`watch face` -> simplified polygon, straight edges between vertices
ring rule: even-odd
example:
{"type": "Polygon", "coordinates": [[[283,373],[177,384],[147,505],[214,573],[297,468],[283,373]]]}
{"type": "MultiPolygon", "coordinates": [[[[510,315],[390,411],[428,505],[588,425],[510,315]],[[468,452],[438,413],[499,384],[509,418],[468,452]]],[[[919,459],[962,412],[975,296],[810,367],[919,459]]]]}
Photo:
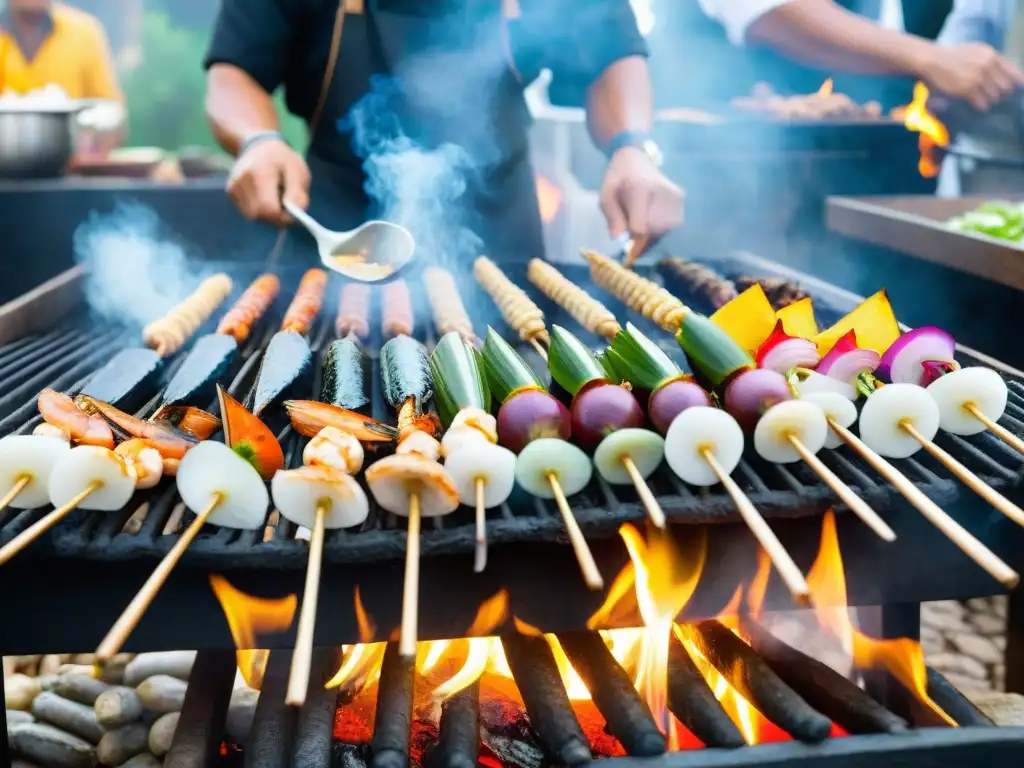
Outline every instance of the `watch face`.
{"type": "Polygon", "coordinates": [[[646,140],[642,146],[643,149],[648,155],[656,166],[660,167],[663,161],[663,156],[657,144],[652,140],[646,140]]]}

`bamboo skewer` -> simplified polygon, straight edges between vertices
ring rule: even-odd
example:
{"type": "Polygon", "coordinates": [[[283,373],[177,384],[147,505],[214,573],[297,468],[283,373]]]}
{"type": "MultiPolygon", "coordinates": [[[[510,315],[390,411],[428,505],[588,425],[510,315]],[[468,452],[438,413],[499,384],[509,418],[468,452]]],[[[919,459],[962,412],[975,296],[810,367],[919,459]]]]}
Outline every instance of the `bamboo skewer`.
{"type": "Polygon", "coordinates": [[[929,521],[945,535],[964,553],[996,580],[1008,588],[1013,588],[1019,581],[1019,575],[986,546],[958,523],[889,462],[874,451],[855,435],[832,418],[828,418],[829,425],[841,438],[929,521]]]}
{"type": "Polygon", "coordinates": [[[974,404],[968,403],[963,407],[982,423],[990,431],[998,438],[1022,455],[1024,455],[1024,442],[1019,438],[980,411],[974,404]]]}
{"type": "Polygon", "coordinates": [[[474,571],[478,573],[485,570],[487,561],[487,550],[488,546],[486,532],[485,482],[483,478],[477,478],[474,485],[475,491],[475,524],[476,542],[474,571]]]}
{"type": "Polygon", "coordinates": [[[17,497],[32,479],[30,475],[23,475],[19,476],[12,488],[8,492],[0,501],[0,512],[3,512],[17,497]]]}
{"type": "Polygon", "coordinates": [[[541,358],[546,362],[548,358],[547,351],[542,344],[537,338],[532,338],[528,341],[541,358]]]}
{"type": "Polygon", "coordinates": [[[101,665],[106,664],[114,655],[118,653],[160,590],[186,550],[223,498],[220,493],[214,493],[208,505],[199,513],[164,557],[97,648],[96,655],[97,663],[101,665]]]}
{"type": "Polygon", "coordinates": [[[853,512],[881,538],[886,541],[894,541],[897,535],[886,522],[844,482],[813,453],[794,435],[787,435],[790,443],[803,460],[840,499],[853,512]]]}
{"type": "Polygon", "coordinates": [[[646,481],[641,475],[632,459],[628,456],[623,458],[622,463],[630,477],[652,524],[656,527],[663,529],[666,525],[665,514],[646,481]]]}
{"type": "Polygon", "coordinates": [[[558,508],[585,581],[588,587],[593,590],[601,590],[604,586],[604,581],[597,566],[592,553],[574,516],[559,482],[554,473],[548,473],[548,479],[558,508]]]}
{"type": "Polygon", "coordinates": [[[305,702],[310,678],[315,627],[325,534],[326,515],[330,507],[330,500],[321,499],[316,509],[314,523],[309,544],[309,555],[304,589],[289,680],[286,692],[286,704],[293,706],[302,706],[305,702]]]}
{"type": "Polygon", "coordinates": [[[0,566],[4,565],[11,559],[75,509],[83,501],[91,494],[102,486],[102,481],[93,481],[84,490],[64,505],[55,509],[27,528],[2,547],[0,547],[0,566]]]}
{"type": "Polygon", "coordinates": [[[910,422],[901,422],[900,427],[915,440],[934,458],[942,464],[957,478],[1001,513],[1018,524],[1024,526],[1024,510],[999,493],[947,452],[932,441],[927,439],[910,422]]]}
{"type": "Polygon", "coordinates": [[[750,500],[739,486],[718,462],[712,450],[704,449],[701,454],[730,496],[744,521],[762,548],[769,557],[796,603],[805,608],[811,604],[810,589],[804,576],[776,535],[750,500]]]}
{"type": "Polygon", "coordinates": [[[403,588],[403,596],[399,646],[400,655],[409,658],[415,658],[418,634],[418,603],[419,591],[421,514],[419,493],[410,494],[409,500],[406,561],[403,588]]]}

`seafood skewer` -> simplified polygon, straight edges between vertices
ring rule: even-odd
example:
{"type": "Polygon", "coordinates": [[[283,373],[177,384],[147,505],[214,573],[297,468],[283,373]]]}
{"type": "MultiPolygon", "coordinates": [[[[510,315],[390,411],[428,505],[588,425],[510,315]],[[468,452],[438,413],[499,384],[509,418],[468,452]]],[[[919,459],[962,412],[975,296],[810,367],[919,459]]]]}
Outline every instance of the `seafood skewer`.
{"type": "Polygon", "coordinates": [[[538,353],[546,360],[547,355],[545,347],[550,343],[550,337],[545,326],[543,312],[529,297],[525,292],[511,281],[494,262],[482,255],[474,262],[474,276],[498,307],[504,320],[525,341],[531,344],[538,353]]]}
{"type": "Polygon", "coordinates": [[[658,267],[686,286],[688,293],[702,298],[717,310],[738,296],[737,285],[719,275],[712,269],[704,265],[687,261],[677,257],[661,259],[658,267]]]}
{"type": "Polygon", "coordinates": [[[286,312],[281,325],[281,331],[293,331],[301,335],[308,333],[321,307],[328,278],[326,271],[318,268],[308,269],[301,280],[294,297],[286,312]]]}
{"type": "Polygon", "coordinates": [[[163,357],[170,356],[179,350],[184,344],[230,294],[232,287],[232,280],[225,274],[219,273],[204,280],[192,294],[161,318],[151,323],[143,329],[143,341],[150,347],[154,349],[163,357]]]}
{"type": "Polygon", "coordinates": [[[403,335],[411,336],[414,328],[414,318],[408,286],[404,280],[396,280],[384,286],[382,293],[382,329],[384,337],[388,339],[403,335]]]}
{"type": "Polygon", "coordinates": [[[364,283],[352,282],[343,285],[339,299],[339,307],[334,328],[339,339],[351,334],[364,339],[370,333],[369,320],[371,293],[370,286],[364,283]]]}
{"type": "Polygon", "coordinates": [[[255,323],[262,317],[272,304],[280,289],[280,281],[276,275],[268,273],[259,276],[243,293],[231,308],[225,314],[219,323],[216,330],[217,334],[231,336],[240,345],[247,340],[255,323]]]}
{"type": "Polygon", "coordinates": [[[424,273],[425,287],[437,330],[442,336],[451,332],[457,333],[465,343],[474,346],[478,343],[472,324],[461,298],[452,273],[442,268],[433,266],[426,269],[424,273]]]}

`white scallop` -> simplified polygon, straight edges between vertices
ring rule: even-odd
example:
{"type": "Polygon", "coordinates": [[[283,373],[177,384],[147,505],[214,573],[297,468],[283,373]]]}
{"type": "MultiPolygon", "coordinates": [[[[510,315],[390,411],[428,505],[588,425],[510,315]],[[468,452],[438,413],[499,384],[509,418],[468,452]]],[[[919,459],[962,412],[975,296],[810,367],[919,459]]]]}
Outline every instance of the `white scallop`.
{"type": "Polygon", "coordinates": [[[515,480],[516,456],[509,450],[482,440],[478,443],[467,447],[449,455],[444,465],[458,492],[460,500],[464,505],[476,507],[476,480],[484,479],[484,506],[489,509],[498,506],[506,501],[514,488],[515,480]]]}
{"type": "Polygon", "coordinates": [[[426,459],[433,462],[437,462],[441,455],[441,444],[431,435],[423,431],[416,430],[402,439],[395,451],[396,455],[411,455],[426,459]]]}
{"type": "Polygon", "coordinates": [[[594,464],[601,476],[609,483],[620,485],[632,485],[632,480],[624,464],[624,460],[628,458],[632,461],[640,475],[645,479],[651,475],[661,463],[665,454],[665,440],[659,435],[649,430],[636,428],[628,428],[615,431],[603,439],[594,453],[594,464]]]}
{"type": "Polygon", "coordinates": [[[515,472],[517,483],[532,495],[548,499],[555,498],[548,475],[553,474],[566,497],[571,496],[583,490],[591,480],[593,469],[591,460],[580,448],[563,440],[555,438],[541,438],[532,441],[522,450],[517,458],[515,472]]]}
{"type": "MultiPolygon", "coordinates": [[[[834,392],[821,392],[810,395],[802,396],[801,400],[812,403],[820,407],[828,418],[832,419],[842,427],[848,428],[856,422],[858,415],[856,406],[850,400],[834,392]]],[[[825,444],[825,448],[834,449],[844,444],[843,439],[829,426],[825,444]]]]}
{"type": "Polygon", "coordinates": [[[352,475],[357,474],[361,468],[364,460],[364,451],[361,444],[354,436],[335,427],[325,426],[308,443],[303,452],[303,462],[308,465],[321,465],[338,468],[352,475]]]}
{"type": "Polygon", "coordinates": [[[48,485],[54,466],[71,450],[68,442],[62,438],[38,435],[14,435],[0,439],[0,497],[5,496],[23,477],[29,480],[8,506],[15,509],[31,509],[44,506],[49,503],[48,485]]]}
{"type": "Polygon", "coordinates": [[[189,450],[181,461],[176,474],[178,492],[189,509],[198,514],[208,506],[217,493],[222,498],[209,517],[210,523],[229,528],[256,529],[264,524],[269,503],[269,495],[262,479],[253,466],[221,442],[205,441],[189,450]]]}
{"type": "Polygon", "coordinates": [[[966,404],[973,404],[976,409],[993,421],[998,421],[1005,411],[1008,397],[1008,388],[1006,383],[996,371],[983,367],[968,367],[944,374],[926,388],[939,407],[941,429],[959,435],[973,435],[984,431],[988,428],[975,416],[965,409],[966,404]]]}
{"type": "Polygon", "coordinates": [[[773,463],[794,463],[802,459],[790,440],[790,436],[797,438],[811,453],[817,453],[824,447],[830,430],[821,407],[801,399],[781,402],[768,409],[758,422],[753,437],[755,450],[764,459],[773,463]]]}
{"type": "Polygon", "coordinates": [[[366,481],[373,497],[382,508],[396,515],[408,516],[411,497],[415,492],[420,500],[420,512],[423,517],[443,516],[452,512],[459,507],[459,496],[452,480],[441,465],[417,454],[395,455],[377,461],[366,470],[366,481]]]}
{"type": "Polygon", "coordinates": [[[497,422],[494,416],[481,409],[475,408],[463,408],[456,415],[449,426],[449,430],[466,427],[477,431],[490,442],[497,443],[497,422]]]}
{"type": "Polygon", "coordinates": [[[870,447],[880,454],[890,458],[907,458],[921,449],[921,445],[899,425],[904,422],[909,423],[927,440],[933,439],[940,426],[940,410],[934,399],[920,386],[907,383],[896,383],[882,386],[869,396],[861,411],[859,422],[860,437],[870,447]]]}
{"type": "Polygon", "coordinates": [[[53,467],[48,484],[49,501],[56,507],[66,505],[94,482],[102,484],[77,505],[80,509],[110,511],[118,510],[128,503],[135,489],[136,477],[123,459],[111,450],[95,446],[78,446],[66,452],[53,467]]]}
{"type": "Polygon", "coordinates": [[[348,528],[362,523],[368,517],[369,503],[365,493],[357,481],[342,468],[324,465],[277,471],[271,482],[271,492],[275,506],[282,516],[301,527],[311,529],[315,526],[316,510],[322,503],[326,506],[325,529],[348,528]]]}
{"type": "Polygon", "coordinates": [[[795,386],[801,398],[807,395],[829,392],[837,394],[851,401],[857,400],[858,395],[857,390],[846,382],[811,371],[806,371],[806,378],[796,377],[795,386]]]}
{"type": "Polygon", "coordinates": [[[701,406],[683,410],[673,421],[666,434],[665,451],[666,461],[674,473],[685,482],[697,486],[712,486],[720,481],[703,455],[703,451],[710,451],[726,474],[731,474],[741,459],[744,447],[744,434],[736,419],[722,409],[701,406]]]}
{"type": "Polygon", "coordinates": [[[442,454],[446,457],[469,447],[493,444],[484,433],[475,428],[466,426],[452,427],[446,431],[441,441],[442,454]]]}
{"type": "Polygon", "coordinates": [[[60,439],[66,443],[70,444],[70,436],[61,428],[43,421],[38,424],[33,430],[32,435],[37,436],[42,436],[60,439]]]}

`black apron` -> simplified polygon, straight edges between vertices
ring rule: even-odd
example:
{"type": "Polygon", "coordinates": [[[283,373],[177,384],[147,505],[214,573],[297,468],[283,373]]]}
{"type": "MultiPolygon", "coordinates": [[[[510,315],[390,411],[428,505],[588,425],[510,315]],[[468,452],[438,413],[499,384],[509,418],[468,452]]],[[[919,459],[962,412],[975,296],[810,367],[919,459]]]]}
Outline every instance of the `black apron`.
{"type": "MultiPolygon", "coordinates": [[[[467,265],[481,252],[500,259],[526,260],[543,254],[543,240],[535,182],[528,154],[529,115],[523,96],[523,86],[510,54],[507,17],[500,0],[464,3],[474,14],[471,18],[459,11],[442,16],[410,15],[382,11],[370,0],[364,12],[362,0],[340,0],[345,10],[333,73],[326,73],[319,119],[313,123],[308,158],[312,177],[310,213],[325,226],[338,230],[354,228],[367,219],[385,216],[410,228],[417,241],[417,256],[451,265],[456,261],[467,265]],[[389,206],[365,190],[364,160],[399,133],[428,152],[440,152],[452,159],[457,171],[444,173],[439,184],[423,186],[423,198],[417,199],[417,180],[411,177],[397,180],[409,205],[389,206]],[[366,121],[385,123],[373,127],[374,140],[363,141],[366,121]],[[340,132],[353,138],[354,147],[329,132],[340,132]]],[[[311,247],[311,239],[296,233],[291,240],[304,243],[303,251],[311,247]]],[[[424,178],[437,179],[428,167],[424,178]]],[[[407,176],[405,164],[397,169],[407,176]]]]}

